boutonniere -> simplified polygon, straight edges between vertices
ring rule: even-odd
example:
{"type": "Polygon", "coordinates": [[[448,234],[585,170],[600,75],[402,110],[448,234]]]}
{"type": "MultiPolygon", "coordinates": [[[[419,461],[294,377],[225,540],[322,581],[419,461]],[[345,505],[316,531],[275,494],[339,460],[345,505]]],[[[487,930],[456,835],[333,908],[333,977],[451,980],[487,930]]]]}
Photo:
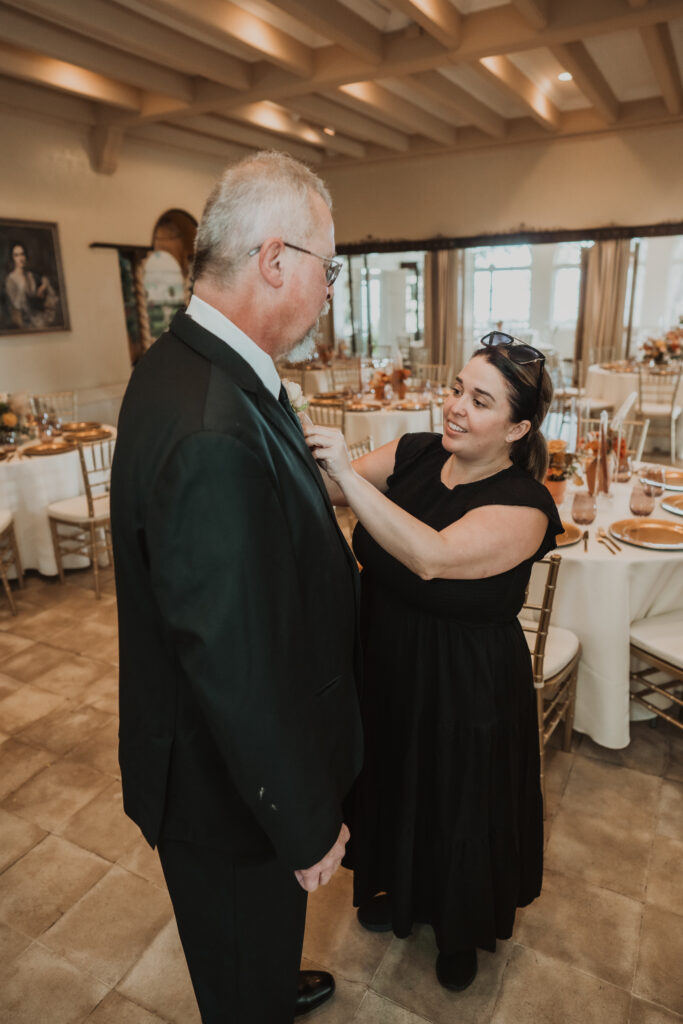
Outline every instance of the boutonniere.
{"type": "Polygon", "coordinates": [[[296,413],[304,412],[308,407],[309,403],[303,393],[301,386],[297,383],[287,379],[283,379],[282,383],[285,389],[287,396],[292,407],[296,413]]]}

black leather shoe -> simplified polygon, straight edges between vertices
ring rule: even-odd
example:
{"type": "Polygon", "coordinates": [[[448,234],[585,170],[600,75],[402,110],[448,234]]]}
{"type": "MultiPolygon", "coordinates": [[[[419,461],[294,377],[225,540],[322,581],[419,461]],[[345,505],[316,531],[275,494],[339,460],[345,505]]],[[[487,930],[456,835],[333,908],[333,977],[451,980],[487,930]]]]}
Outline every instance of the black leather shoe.
{"type": "Polygon", "coordinates": [[[439,952],[436,963],[436,972],[438,980],[442,986],[452,991],[464,991],[474,980],[477,973],[477,955],[476,948],[469,949],[448,954],[439,952]]]}
{"type": "Polygon", "coordinates": [[[333,976],[329,973],[324,971],[300,970],[298,984],[295,1013],[296,1017],[302,1016],[316,1009],[328,1000],[333,994],[335,990],[335,984],[333,976]]]}
{"type": "Polygon", "coordinates": [[[386,932],[392,930],[392,910],[390,897],[386,892],[374,896],[358,908],[357,917],[360,924],[367,930],[375,932],[386,932]]]}

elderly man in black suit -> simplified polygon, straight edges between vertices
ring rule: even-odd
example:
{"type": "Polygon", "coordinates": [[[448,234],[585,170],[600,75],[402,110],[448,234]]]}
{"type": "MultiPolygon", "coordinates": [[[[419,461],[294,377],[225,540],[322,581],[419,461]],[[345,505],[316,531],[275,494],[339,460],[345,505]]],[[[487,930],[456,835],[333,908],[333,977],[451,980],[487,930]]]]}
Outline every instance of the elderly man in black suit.
{"type": "Polygon", "coordinates": [[[289,157],[261,152],[228,169],[210,197],[197,232],[194,297],[135,368],[121,410],[111,492],[120,638],[120,757],[125,809],[159,853],[204,1024],[287,1024],[331,995],[335,982],[324,972],[299,972],[307,893],[328,881],[340,863],[348,836],[340,805],[360,767],[362,745],[355,686],[357,663],[357,572],[294,413],[285,396],[274,362],[311,334],[331,292],[337,269],[330,197],[319,177],[289,157]]]}

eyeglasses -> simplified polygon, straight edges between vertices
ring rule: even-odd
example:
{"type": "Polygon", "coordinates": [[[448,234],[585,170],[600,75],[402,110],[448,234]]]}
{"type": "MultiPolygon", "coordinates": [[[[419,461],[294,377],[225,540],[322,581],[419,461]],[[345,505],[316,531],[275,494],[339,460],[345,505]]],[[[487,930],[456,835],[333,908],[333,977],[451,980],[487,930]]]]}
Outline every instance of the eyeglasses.
{"type": "Polygon", "coordinates": [[[545,360],[545,355],[535,348],[504,332],[494,331],[481,338],[480,344],[485,347],[505,347],[510,360],[519,365],[525,365],[537,362],[541,363],[538,376],[536,399],[537,408],[542,388],[545,360]]]}
{"type": "MultiPolygon", "coordinates": [[[[309,250],[291,243],[283,242],[284,246],[289,248],[312,256],[325,264],[325,271],[326,283],[328,287],[332,286],[336,280],[342,268],[341,262],[328,258],[317,255],[309,250]]],[[[250,257],[260,252],[261,246],[257,246],[246,253],[250,257]]]]}

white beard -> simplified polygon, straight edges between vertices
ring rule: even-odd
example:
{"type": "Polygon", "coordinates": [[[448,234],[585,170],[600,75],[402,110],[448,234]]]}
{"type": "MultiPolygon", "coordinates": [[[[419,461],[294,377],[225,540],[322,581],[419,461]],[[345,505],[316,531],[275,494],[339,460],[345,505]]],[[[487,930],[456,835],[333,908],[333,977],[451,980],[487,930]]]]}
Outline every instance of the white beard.
{"type": "Polygon", "coordinates": [[[315,340],[317,336],[322,318],[329,312],[330,306],[329,301],[326,301],[315,323],[298,342],[297,341],[287,354],[288,361],[293,362],[300,362],[309,360],[316,355],[316,350],[315,340]]]}

